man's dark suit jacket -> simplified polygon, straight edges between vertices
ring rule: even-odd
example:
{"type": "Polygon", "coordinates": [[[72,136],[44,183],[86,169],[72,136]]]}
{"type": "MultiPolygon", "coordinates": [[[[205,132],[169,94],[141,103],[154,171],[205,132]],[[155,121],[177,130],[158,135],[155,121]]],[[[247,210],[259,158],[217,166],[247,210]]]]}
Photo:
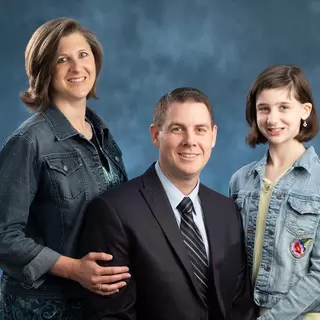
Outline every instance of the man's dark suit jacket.
{"type": "Polygon", "coordinates": [[[106,192],[91,202],[88,207],[80,240],[79,254],[83,256],[89,252],[105,252],[113,254],[112,262],[101,262],[102,265],[128,266],[132,277],[121,291],[111,296],[101,296],[87,291],[85,302],[85,319],[187,320],[254,320],[252,293],[248,276],[240,215],[233,201],[226,197],[217,193],[201,184],[199,190],[199,195],[203,211],[210,252],[208,310],[206,310],[196,286],[195,278],[185,245],[172,209],[163,187],[152,165],[143,175],[106,192]]]}

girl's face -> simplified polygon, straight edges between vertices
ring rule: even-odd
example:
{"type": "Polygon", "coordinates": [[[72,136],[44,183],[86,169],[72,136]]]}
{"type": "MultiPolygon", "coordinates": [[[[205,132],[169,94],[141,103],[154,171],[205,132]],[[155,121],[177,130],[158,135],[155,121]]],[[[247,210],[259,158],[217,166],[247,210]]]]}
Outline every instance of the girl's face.
{"type": "Polygon", "coordinates": [[[311,103],[300,103],[294,96],[294,92],[289,90],[286,88],[280,88],[278,89],[265,89],[258,95],[256,103],[257,123],[259,130],[268,141],[270,146],[273,146],[285,144],[292,142],[299,133],[302,122],[309,117],[312,107],[311,103]]]}

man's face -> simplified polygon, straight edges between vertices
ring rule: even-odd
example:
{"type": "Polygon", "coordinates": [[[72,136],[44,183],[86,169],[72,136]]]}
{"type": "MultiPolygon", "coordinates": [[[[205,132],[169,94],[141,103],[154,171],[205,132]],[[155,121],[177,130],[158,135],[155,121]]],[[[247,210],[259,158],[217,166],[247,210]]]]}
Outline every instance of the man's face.
{"type": "Polygon", "coordinates": [[[161,128],[154,124],[150,126],[150,131],[153,143],[159,148],[159,163],[162,170],[167,177],[174,183],[180,183],[186,180],[193,180],[197,182],[201,171],[208,161],[211,155],[211,151],[215,144],[217,131],[216,126],[213,126],[210,114],[205,104],[198,102],[183,102],[185,103],[173,102],[168,108],[163,124],[161,128]]]}

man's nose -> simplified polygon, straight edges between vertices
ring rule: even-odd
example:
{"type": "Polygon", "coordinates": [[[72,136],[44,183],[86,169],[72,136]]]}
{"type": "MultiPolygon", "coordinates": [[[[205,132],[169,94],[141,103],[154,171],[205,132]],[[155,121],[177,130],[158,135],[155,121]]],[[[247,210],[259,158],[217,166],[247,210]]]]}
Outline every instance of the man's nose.
{"type": "Polygon", "coordinates": [[[192,146],[196,145],[196,135],[193,130],[186,130],[185,133],[183,142],[185,146],[192,146]]]}

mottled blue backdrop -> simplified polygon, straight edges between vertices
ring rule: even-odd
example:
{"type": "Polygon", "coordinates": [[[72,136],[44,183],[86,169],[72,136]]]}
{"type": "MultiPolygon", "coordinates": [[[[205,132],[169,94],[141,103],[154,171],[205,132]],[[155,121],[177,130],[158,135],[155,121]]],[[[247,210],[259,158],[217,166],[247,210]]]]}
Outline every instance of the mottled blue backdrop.
{"type": "MultiPolygon", "coordinates": [[[[319,59],[320,39],[320,1],[276,0],[268,1],[238,0],[70,0],[24,1],[20,0],[1,1],[0,20],[0,37],[2,43],[0,53],[1,75],[0,80],[1,94],[0,143],[29,115],[19,98],[19,92],[27,87],[27,79],[24,69],[24,49],[32,33],[39,25],[53,18],[67,16],[75,18],[97,34],[103,45],[105,54],[104,65],[98,88],[100,100],[89,103],[108,123],[124,153],[124,159],[130,178],[140,174],[157,158],[157,151],[149,139],[148,131],[154,105],[163,93],[180,86],[194,86],[206,92],[212,100],[219,129],[218,141],[202,179],[207,185],[225,194],[231,174],[242,165],[260,157],[264,151],[264,146],[252,151],[243,141],[248,130],[244,117],[245,99],[249,87],[258,73],[271,64],[292,63],[300,65],[306,73],[313,87],[315,99],[319,103],[320,87],[320,63],[319,59]]],[[[315,150],[320,151],[320,138],[314,140],[315,150]]]]}

